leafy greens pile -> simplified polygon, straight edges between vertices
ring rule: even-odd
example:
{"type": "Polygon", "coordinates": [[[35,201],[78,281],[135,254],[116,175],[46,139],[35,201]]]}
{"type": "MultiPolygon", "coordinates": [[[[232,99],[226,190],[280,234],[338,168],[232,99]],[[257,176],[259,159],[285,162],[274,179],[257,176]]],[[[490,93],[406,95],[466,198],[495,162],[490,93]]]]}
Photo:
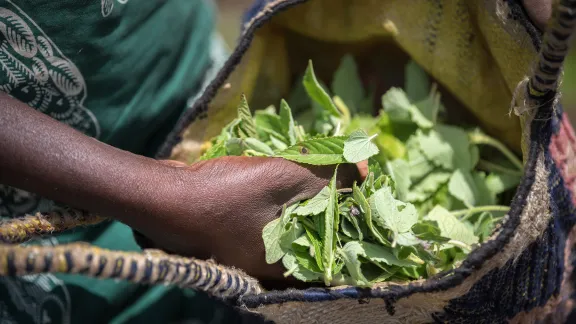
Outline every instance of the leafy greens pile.
{"type": "Polygon", "coordinates": [[[509,208],[501,205],[507,193],[518,184],[522,171],[522,162],[501,143],[477,130],[470,130],[441,123],[440,116],[444,111],[439,94],[419,66],[412,62],[407,65],[405,90],[392,88],[382,96],[382,109],[376,118],[370,114],[371,102],[359,79],[354,61],[350,56],[345,56],[333,79],[332,90],[340,96],[331,96],[315,76],[311,61],[303,77],[301,88],[296,88],[291,98],[309,108],[295,118],[287,102],[282,99],[278,114],[274,106],[251,113],[246,98],[242,97],[238,110],[238,117],[223,129],[200,159],[205,160],[227,155],[272,156],[313,165],[335,165],[369,160],[369,174],[362,184],[344,189],[336,189],[336,171],[328,186],[311,199],[284,208],[281,217],[266,225],[262,234],[268,263],[282,262],[287,270],[285,274],[306,282],[323,282],[327,285],[349,284],[364,287],[383,281],[406,281],[424,278],[455,267],[480,243],[488,239],[509,208]]]}

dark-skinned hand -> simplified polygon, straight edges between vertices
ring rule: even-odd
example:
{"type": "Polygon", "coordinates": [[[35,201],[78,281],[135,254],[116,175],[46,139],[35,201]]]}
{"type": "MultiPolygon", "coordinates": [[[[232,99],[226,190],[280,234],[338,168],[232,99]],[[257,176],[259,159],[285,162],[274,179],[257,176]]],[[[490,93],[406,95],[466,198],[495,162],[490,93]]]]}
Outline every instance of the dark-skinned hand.
{"type": "MultiPolygon", "coordinates": [[[[242,157],[224,157],[212,160],[199,162],[189,166],[176,161],[162,161],[172,167],[180,179],[175,186],[170,206],[166,206],[166,215],[157,215],[154,222],[139,231],[136,236],[140,244],[148,248],[157,248],[181,255],[191,256],[203,259],[214,258],[218,263],[238,267],[250,274],[264,281],[282,279],[283,268],[281,264],[270,265],[266,264],[262,230],[267,223],[280,216],[283,204],[289,205],[301,200],[311,198],[327,185],[334,172],[334,166],[324,167],[306,166],[278,158],[242,157]]],[[[366,171],[366,164],[362,162],[359,166],[347,164],[341,165],[338,170],[338,187],[350,187],[355,180],[360,180],[366,171]]]]}

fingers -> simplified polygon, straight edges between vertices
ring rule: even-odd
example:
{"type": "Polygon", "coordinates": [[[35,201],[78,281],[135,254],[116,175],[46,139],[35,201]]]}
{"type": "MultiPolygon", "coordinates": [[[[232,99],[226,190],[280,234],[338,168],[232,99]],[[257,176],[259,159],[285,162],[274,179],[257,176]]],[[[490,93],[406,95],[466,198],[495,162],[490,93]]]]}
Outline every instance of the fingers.
{"type": "Polygon", "coordinates": [[[367,161],[362,161],[356,164],[357,167],[360,174],[361,179],[364,180],[367,176],[369,171],[368,166],[368,161],[366,160],[367,161]]]}
{"type": "MultiPolygon", "coordinates": [[[[365,177],[357,164],[343,164],[339,166],[337,178],[337,184],[338,188],[352,188],[354,182],[360,182],[365,177]]],[[[366,164],[365,172],[367,173],[367,162],[366,164]]]]}
{"type": "Polygon", "coordinates": [[[552,4],[553,0],[522,0],[522,3],[529,17],[536,26],[542,31],[546,29],[547,23],[551,16],[552,12],[552,4]]]}

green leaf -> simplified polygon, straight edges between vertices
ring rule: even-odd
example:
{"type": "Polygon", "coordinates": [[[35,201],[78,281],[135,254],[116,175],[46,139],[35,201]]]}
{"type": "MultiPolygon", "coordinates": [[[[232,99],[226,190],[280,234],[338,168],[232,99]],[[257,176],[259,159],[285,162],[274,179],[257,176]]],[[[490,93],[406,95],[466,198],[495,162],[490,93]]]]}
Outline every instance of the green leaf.
{"type": "Polygon", "coordinates": [[[417,135],[410,138],[407,143],[407,152],[408,162],[410,169],[409,176],[410,174],[410,179],[414,182],[419,181],[423,177],[433,171],[435,167],[427,158],[423,153],[420,147],[418,140],[418,136],[417,135]]]}
{"type": "Polygon", "coordinates": [[[414,224],[418,221],[418,214],[414,206],[395,199],[391,193],[390,188],[384,187],[373,194],[369,200],[371,208],[374,213],[374,221],[381,226],[390,230],[397,235],[401,233],[409,232],[414,224]]]}
{"type": "Polygon", "coordinates": [[[286,144],[288,144],[289,140],[282,132],[282,123],[280,117],[277,115],[262,111],[256,111],[254,121],[255,119],[256,128],[258,133],[259,139],[266,140],[272,136],[276,137],[276,139],[280,140],[286,144]]]}
{"type": "Polygon", "coordinates": [[[411,103],[406,94],[402,89],[398,88],[392,87],[382,96],[382,104],[386,113],[392,121],[397,122],[403,123],[412,122],[412,117],[410,109],[411,103]]]}
{"type": "Polygon", "coordinates": [[[312,244],[307,234],[303,234],[297,239],[292,242],[292,249],[296,251],[308,251],[312,244]]]}
{"type": "Polygon", "coordinates": [[[374,187],[374,174],[373,172],[369,172],[366,178],[363,182],[360,187],[360,189],[364,196],[370,196],[376,191],[374,187]]]}
{"type": "Polygon", "coordinates": [[[285,268],[289,270],[288,272],[295,278],[301,281],[308,282],[315,281],[319,280],[322,276],[322,274],[313,272],[307,269],[299,263],[299,261],[296,256],[293,252],[289,252],[282,258],[282,262],[285,268]]]}
{"type": "Polygon", "coordinates": [[[367,279],[373,284],[382,282],[390,279],[398,271],[399,267],[392,267],[372,262],[363,262],[361,265],[361,270],[366,279],[367,279]]]}
{"type": "Polygon", "coordinates": [[[395,193],[395,183],[390,176],[385,174],[381,174],[374,182],[374,191],[376,191],[382,188],[383,187],[389,187],[391,191],[394,195],[395,193]]]}
{"type": "Polygon", "coordinates": [[[349,218],[345,216],[342,220],[341,223],[341,232],[347,236],[355,240],[359,240],[361,232],[354,225],[349,218]]]}
{"type": "Polygon", "coordinates": [[[240,103],[238,107],[238,118],[240,119],[239,128],[241,133],[240,134],[243,138],[248,137],[256,137],[257,135],[256,130],[256,126],[249,108],[247,100],[244,94],[242,94],[240,103]]]}
{"type": "Polygon", "coordinates": [[[324,271],[323,260],[322,251],[323,253],[323,244],[317,234],[310,229],[306,227],[305,226],[305,230],[308,238],[312,245],[313,257],[314,257],[319,268],[323,271],[324,271]]]}
{"type": "Polygon", "coordinates": [[[495,226],[494,218],[492,214],[487,212],[480,214],[480,215],[475,223],[474,228],[474,234],[478,236],[481,242],[487,240],[491,235],[494,230],[495,226]]]}
{"type": "Polygon", "coordinates": [[[437,205],[427,216],[426,219],[437,222],[441,232],[441,236],[470,245],[478,243],[478,237],[474,235],[472,227],[461,221],[454,216],[447,210],[437,205]]]}
{"type": "Polygon", "coordinates": [[[521,179],[519,176],[513,175],[495,173],[491,173],[485,178],[487,188],[495,195],[498,195],[519,185],[521,179]]]}
{"type": "Polygon", "coordinates": [[[323,227],[324,230],[320,232],[323,244],[323,250],[322,257],[323,255],[324,277],[325,283],[328,287],[332,281],[333,269],[333,265],[335,257],[334,252],[336,244],[335,234],[338,227],[338,220],[339,216],[337,192],[336,184],[337,170],[336,169],[329,185],[329,195],[328,204],[323,219],[324,226],[323,227]]]}
{"type": "Polygon", "coordinates": [[[446,243],[449,239],[441,235],[441,232],[437,222],[435,221],[422,221],[414,225],[412,229],[414,233],[419,239],[427,241],[431,241],[439,243],[446,243]]]}
{"type": "Polygon", "coordinates": [[[377,146],[384,154],[388,159],[395,159],[404,158],[406,154],[406,148],[403,142],[394,136],[390,134],[384,133],[379,133],[375,139],[375,143],[377,146]]]}
{"type": "Polygon", "coordinates": [[[413,246],[421,243],[419,239],[410,231],[407,232],[401,233],[399,233],[396,237],[396,243],[402,246],[413,246]]]}
{"type": "Polygon", "coordinates": [[[353,114],[358,112],[361,108],[365,95],[364,88],[358,74],[357,67],[353,57],[350,55],[345,55],[342,59],[340,65],[333,76],[332,87],[333,93],[337,94],[344,102],[353,114]]]}
{"type": "Polygon", "coordinates": [[[284,206],[281,217],[274,220],[268,223],[264,228],[262,234],[262,238],[264,242],[265,250],[265,256],[267,264],[272,264],[277,262],[283,257],[286,252],[282,247],[280,241],[281,237],[285,230],[285,226],[287,222],[289,216],[286,211],[286,206],[284,206]]]}
{"type": "Polygon", "coordinates": [[[433,127],[436,123],[438,114],[442,107],[440,100],[440,93],[436,89],[435,85],[430,92],[430,94],[426,97],[417,101],[414,105],[416,107],[417,113],[413,113],[413,118],[415,122],[419,127],[424,128],[429,128],[433,127]]]}
{"type": "Polygon", "coordinates": [[[319,104],[323,109],[335,117],[339,117],[340,113],[337,108],[334,104],[330,96],[322,87],[315,76],[312,61],[310,60],[304,76],[303,83],[305,89],[308,94],[312,100],[319,104]]]}
{"type": "Polygon", "coordinates": [[[392,266],[409,267],[418,265],[412,261],[408,260],[402,260],[396,257],[393,252],[392,248],[382,246],[366,242],[353,242],[359,244],[364,252],[361,255],[371,261],[378,263],[383,263],[392,266]]]}
{"type": "Polygon", "coordinates": [[[434,124],[431,118],[433,116],[427,116],[420,110],[418,106],[412,104],[403,90],[396,88],[392,88],[386,92],[382,98],[382,102],[385,112],[387,113],[391,120],[397,123],[412,123],[422,128],[432,128],[434,124]]]}
{"type": "Polygon", "coordinates": [[[396,195],[399,200],[406,200],[407,196],[408,196],[411,184],[410,173],[410,168],[409,163],[402,159],[397,159],[387,162],[386,164],[388,172],[395,184],[396,195]]]}
{"type": "Polygon", "coordinates": [[[429,93],[431,85],[429,78],[427,74],[415,61],[411,60],[406,66],[405,71],[405,87],[407,95],[413,102],[415,102],[426,99],[429,93]]]}
{"type": "Polygon", "coordinates": [[[333,268],[333,277],[332,282],[333,282],[342,275],[341,272],[344,267],[345,264],[344,263],[340,258],[335,258],[335,260],[333,268]]]}
{"type": "Polygon", "coordinates": [[[371,132],[378,131],[377,126],[378,120],[372,116],[368,115],[354,115],[345,129],[344,134],[348,135],[353,132],[360,129],[366,132],[371,132]]]}
{"type": "Polygon", "coordinates": [[[302,216],[317,215],[325,211],[329,203],[331,192],[329,187],[324,187],[316,196],[306,201],[304,205],[299,206],[295,211],[296,214],[302,216]]]}
{"type": "Polygon", "coordinates": [[[395,272],[394,267],[412,267],[417,264],[408,260],[401,260],[396,257],[392,251],[392,249],[365,242],[352,241],[347,243],[339,252],[345,262],[348,271],[357,286],[367,286],[373,283],[381,281],[389,278],[391,274],[395,272]],[[380,267],[378,268],[368,267],[364,267],[359,257],[369,260],[380,267]],[[372,269],[370,276],[371,280],[363,273],[369,269],[372,269]],[[388,265],[383,267],[383,264],[388,265]]]}
{"type": "Polygon", "coordinates": [[[227,156],[226,141],[220,141],[215,144],[202,155],[199,160],[208,160],[224,156],[227,156]]]}
{"type": "Polygon", "coordinates": [[[377,157],[372,157],[368,159],[368,171],[374,174],[374,177],[377,178],[385,174],[381,164],[377,159],[377,157]]]}
{"type": "Polygon", "coordinates": [[[361,209],[363,213],[366,224],[371,233],[376,239],[380,244],[386,245],[387,241],[384,238],[374,227],[372,217],[372,211],[369,203],[362,192],[358,186],[354,182],[353,189],[353,195],[354,199],[361,209]]]}
{"type": "Polygon", "coordinates": [[[447,184],[452,174],[448,172],[436,171],[431,173],[426,176],[415,185],[411,189],[407,196],[407,200],[411,202],[422,202],[427,200],[431,198],[443,185],[447,184]]]}
{"type": "Polygon", "coordinates": [[[315,273],[320,276],[318,278],[319,280],[322,276],[322,271],[317,265],[314,259],[309,253],[305,252],[293,251],[298,263],[299,264],[304,268],[315,273]]]}
{"type": "Polygon", "coordinates": [[[303,82],[304,74],[301,74],[296,80],[292,86],[291,91],[288,96],[287,100],[290,104],[292,111],[293,115],[296,116],[306,111],[311,111],[311,100],[306,91],[304,87],[303,82]]]}
{"type": "Polygon", "coordinates": [[[478,146],[472,144],[471,143],[470,148],[471,166],[472,164],[475,168],[476,167],[480,159],[480,154],[478,146]]]}
{"type": "Polygon", "coordinates": [[[358,217],[349,214],[348,217],[348,219],[352,224],[358,233],[358,239],[359,241],[363,241],[365,236],[366,228],[367,227],[363,226],[365,224],[360,223],[360,219],[358,217]]]}
{"type": "Polygon", "coordinates": [[[352,197],[348,197],[340,206],[339,211],[340,209],[341,222],[340,227],[342,232],[349,237],[354,238],[352,239],[363,241],[366,229],[361,226],[360,220],[361,214],[361,209],[356,206],[352,197]]]}
{"type": "Polygon", "coordinates": [[[248,138],[244,139],[245,146],[249,149],[251,149],[257,152],[262,153],[269,156],[273,156],[274,155],[274,151],[266,144],[262,142],[255,138],[248,138]]]}
{"type": "Polygon", "coordinates": [[[435,117],[435,111],[430,109],[430,104],[427,100],[423,102],[420,102],[410,106],[409,109],[411,116],[413,122],[419,127],[424,129],[428,129],[434,127],[434,120],[431,118],[435,117]]]}
{"type": "Polygon", "coordinates": [[[315,165],[332,165],[346,162],[343,156],[345,137],[330,137],[328,138],[323,138],[311,139],[297,144],[277,154],[277,156],[293,161],[303,163],[315,165]]]}
{"type": "Polygon", "coordinates": [[[359,255],[366,254],[360,243],[355,241],[347,243],[339,252],[339,253],[344,261],[349,274],[353,280],[355,286],[370,286],[371,284],[369,280],[365,278],[362,272],[361,267],[361,263],[359,259],[359,255]]]}
{"type": "Polygon", "coordinates": [[[285,100],[281,100],[280,109],[280,120],[282,125],[282,129],[284,133],[289,140],[289,145],[295,145],[297,140],[297,136],[296,131],[295,124],[290,107],[289,107],[287,102],[285,100]]]}
{"type": "Polygon", "coordinates": [[[454,172],[450,178],[449,182],[448,187],[450,194],[456,198],[461,201],[469,208],[477,205],[478,196],[478,192],[476,187],[475,182],[471,175],[468,171],[463,171],[459,169],[454,172]]]}
{"type": "Polygon", "coordinates": [[[245,144],[243,140],[238,138],[231,138],[226,142],[225,146],[226,146],[227,155],[232,156],[241,156],[246,148],[245,144]]]}
{"type": "Polygon", "coordinates": [[[454,150],[450,144],[441,136],[439,132],[432,130],[425,133],[419,129],[416,133],[416,137],[423,155],[434,164],[446,169],[454,169],[455,167],[453,162],[454,158],[454,150]]]}
{"type": "Polygon", "coordinates": [[[283,142],[283,141],[279,139],[275,136],[271,134],[270,135],[270,140],[272,144],[278,151],[282,151],[288,148],[288,145],[283,142]]]}
{"type": "Polygon", "coordinates": [[[298,239],[302,235],[304,231],[303,226],[298,222],[296,218],[293,218],[291,222],[288,223],[289,227],[280,237],[280,244],[283,250],[287,251],[292,248],[292,243],[298,239]]]}
{"type": "Polygon", "coordinates": [[[496,194],[491,191],[487,184],[486,178],[486,174],[483,172],[473,172],[471,175],[474,182],[474,187],[476,190],[476,197],[477,199],[476,204],[480,206],[483,205],[494,205],[497,203],[496,194]]]}
{"type": "Polygon", "coordinates": [[[447,125],[438,125],[434,128],[440,135],[440,137],[452,147],[453,155],[453,164],[454,168],[458,168],[470,171],[476,166],[470,148],[470,143],[468,133],[464,129],[447,125]]]}
{"type": "Polygon", "coordinates": [[[366,160],[372,156],[379,153],[378,147],[373,143],[371,141],[374,136],[370,137],[362,130],[354,131],[345,142],[344,145],[343,155],[346,160],[351,163],[357,163],[366,160]]]}

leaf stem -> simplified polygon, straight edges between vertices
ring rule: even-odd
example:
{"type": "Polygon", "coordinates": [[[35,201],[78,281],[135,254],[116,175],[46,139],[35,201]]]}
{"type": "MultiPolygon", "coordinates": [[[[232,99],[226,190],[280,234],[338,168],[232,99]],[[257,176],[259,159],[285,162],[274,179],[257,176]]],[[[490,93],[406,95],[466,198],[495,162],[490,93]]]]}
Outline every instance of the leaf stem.
{"type": "Polygon", "coordinates": [[[459,247],[469,252],[472,250],[472,247],[465,243],[460,241],[455,240],[451,240],[447,242],[447,244],[451,244],[455,246],[459,247]]]}
{"type": "Polygon", "coordinates": [[[523,164],[521,160],[517,158],[515,154],[506,147],[505,145],[493,138],[477,131],[471,132],[469,134],[470,141],[474,144],[481,145],[486,145],[494,147],[498,150],[504,155],[521,171],[523,170],[523,164]]]}
{"type": "Polygon", "coordinates": [[[282,275],[285,277],[287,277],[294,273],[298,268],[298,266],[294,266],[294,267],[287,271],[282,275]]]}
{"type": "Polygon", "coordinates": [[[412,253],[410,253],[410,255],[406,259],[414,262],[420,265],[421,265],[425,264],[425,260],[424,262],[423,260],[412,253]]]}
{"type": "Polygon", "coordinates": [[[480,160],[478,163],[478,167],[484,171],[501,173],[502,174],[507,174],[509,175],[521,177],[523,175],[522,172],[515,170],[510,169],[492,162],[485,160],[480,160]]]}
{"type": "Polygon", "coordinates": [[[336,125],[333,135],[334,136],[339,136],[340,134],[341,126],[341,122],[339,121],[336,125]]]}
{"type": "Polygon", "coordinates": [[[511,208],[507,206],[495,205],[488,205],[486,206],[482,206],[470,208],[469,209],[459,210],[451,212],[453,216],[458,217],[466,216],[471,215],[478,213],[485,212],[495,212],[493,211],[508,212],[511,208]]]}

